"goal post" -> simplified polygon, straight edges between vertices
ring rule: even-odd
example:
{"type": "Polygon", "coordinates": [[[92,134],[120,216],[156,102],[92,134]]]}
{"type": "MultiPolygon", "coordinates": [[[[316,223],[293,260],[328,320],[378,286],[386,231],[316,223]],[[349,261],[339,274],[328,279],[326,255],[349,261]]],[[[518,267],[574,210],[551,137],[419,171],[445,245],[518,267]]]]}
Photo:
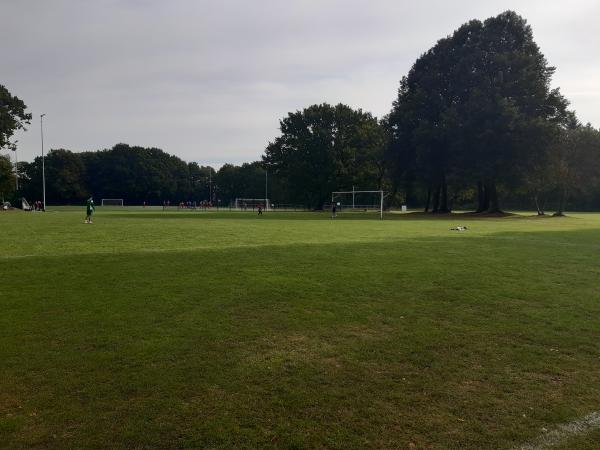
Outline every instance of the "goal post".
{"type": "Polygon", "coordinates": [[[245,210],[249,208],[256,209],[259,205],[263,207],[267,211],[271,209],[269,199],[263,198],[236,198],[234,205],[235,209],[245,210]]]}
{"type": "Polygon", "coordinates": [[[335,203],[343,209],[364,210],[378,210],[381,219],[383,219],[383,211],[384,199],[386,195],[384,190],[369,190],[363,191],[353,190],[351,191],[333,191],[331,197],[331,204],[335,203]]]}
{"type": "Polygon", "coordinates": [[[124,206],[123,199],[103,199],[105,198],[101,199],[101,206],[124,206]]]}

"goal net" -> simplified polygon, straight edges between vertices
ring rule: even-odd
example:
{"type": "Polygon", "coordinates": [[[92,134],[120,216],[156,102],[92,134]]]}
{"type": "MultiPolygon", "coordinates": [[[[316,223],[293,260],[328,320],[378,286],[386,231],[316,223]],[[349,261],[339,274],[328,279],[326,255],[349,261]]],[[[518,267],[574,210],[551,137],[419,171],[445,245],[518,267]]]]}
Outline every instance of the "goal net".
{"type": "Polygon", "coordinates": [[[335,204],[338,212],[349,211],[361,211],[365,212],[370,211],[377,211],[382,219],[383,217],[383,200],[385,197],[385,193],[383,190],[371,191],[360,191],[354,190],[352,191],[340,191],[332,192],[331,199],[331,205],[335,204]]]}
{"type": "Polygon", "coordinates": [[[235,209],[245,210],[252,209],[250,210],[256,209],[261,206],[266,210],[272,209],[270,207],[269,199],[239,198],[235,198],[235,209]]]}
{"type": "Polygon", "coordinates": [[[30,205],[24,197],[23,196],[21,200],[22,206],[22,210],[25,211],[31,211],[32,209],[31,205],[30,205]]]}
{"type": "Polygon", "coordinates": [[[123,206],[123,199],[103,199],[105,198],[101,199],[101,205],[104,206],[123,206]]]}

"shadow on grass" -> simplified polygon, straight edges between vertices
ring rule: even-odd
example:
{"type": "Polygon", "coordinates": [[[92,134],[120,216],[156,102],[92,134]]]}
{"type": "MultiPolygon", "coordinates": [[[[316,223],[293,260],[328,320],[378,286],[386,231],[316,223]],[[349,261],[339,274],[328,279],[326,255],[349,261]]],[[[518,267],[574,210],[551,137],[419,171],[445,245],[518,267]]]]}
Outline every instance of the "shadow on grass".
{"type": "MultiPolygon", "coordinates": [[[[109,212],[105,216],[121,219],[180,219],[203,220],[219,219],[240,220],[261,220],[265,221],[278,220],[333,220],[337,221],[360,220],[380,221],[379,213],[370,211],[366,212],[358,211],[339,212],[336,218],[332,219],[329,211],[300,212],[267,212],[260,216],[256,213],[235,211],[213,211],[207,212],[201,211],[149,212],[134,211],[130,212],[109,212]]],[[[383,220],[404,221],[430,221],[464,219],[481,221],[492,220],[565,220],[573,218],[568,216],[561,217],[541,216],[534,214],[505,213],[501,214],[478,214],[470,212],[458,212],[443,214],[437,214],[418,212],[401,213],[391,212],[385,212],[383,220]]]]}
{"type": "MultiPolygon", "coordinates": [[[[380,220],[378,213],[368,212],[351,212],[338,214],[336,219],[331,219],[331,213],[326,211],[304,212],[268,212],[259,216],[257,213],[232,211],[213,211],[209,212],[189,211],[181,212],[151,213],[115,213],[107,214],[107,217],[113,217],[121,219],[175,219],[210,220],[218,219],[241,220],[260,220],[264,221],[279,220],[334,220],[338,221],[353,220],[372,220],[376,221],[380,220]]],[[[385,219],[391,219],[396,220],[395,215],[385,215],[385,219]]]]}

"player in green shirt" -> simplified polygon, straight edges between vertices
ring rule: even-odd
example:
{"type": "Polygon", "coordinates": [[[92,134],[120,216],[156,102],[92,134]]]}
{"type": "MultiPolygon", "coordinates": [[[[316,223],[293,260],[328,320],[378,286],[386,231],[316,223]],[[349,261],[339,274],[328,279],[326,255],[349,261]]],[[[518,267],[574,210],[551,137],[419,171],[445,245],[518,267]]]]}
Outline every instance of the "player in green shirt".
{"type": "Polygon", "coordinates": [[[86,218],[84,223],[92,223],[92,215],[95,210],[94,202],[92,197],[91,197],[87,200],[86,207],[86,218]]]}

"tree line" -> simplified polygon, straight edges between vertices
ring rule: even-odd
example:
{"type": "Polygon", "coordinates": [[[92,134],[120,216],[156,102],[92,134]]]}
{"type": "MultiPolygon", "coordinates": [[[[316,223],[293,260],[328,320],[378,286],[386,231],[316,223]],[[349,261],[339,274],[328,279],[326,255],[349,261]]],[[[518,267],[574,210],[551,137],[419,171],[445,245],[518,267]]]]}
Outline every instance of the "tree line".
{"type": "MultiPolygon", "coordinates": [[[[227,205],[242,195],[257,198],[264,197],[264,167],[258,162],[239,165],[225,164],[217,171],[212,167],[199,165],[195,162],[188,163],[157,148],[147,148],[118,144],[110,149],[88,152],[74,152],[63,149],[54,149],[47,154],[44,161],[46,177],[46,198],[48,204],[78,204],[91,195],[98,199],[105,198],[122,198],[126,204],[162,204],[163,200],[174,204],[184,201],[209,201],[216,205],[227,205]]],[[[42,157],[36,157],[34,162],[19,162],[19,176],[21,180],[21,195],[34,201],[40,199],[42,180],[42,157]]]]}
{"type": "Polygon", "coordinates": [[[581,209],[600,209],[600,132],[589,125],[580,124],[560,90],[551,88],[551,80],[555,69],[549,65],[534,40],[531,28],[522,17],[510,10],[484,21],[473,20],[463,25],[451,35],[440,40],[414,63],[409,73],[402,79],[390,113],[379,120],[360,110],[354,112],[347,106],[315,105],[289,115],[280,122],[281,134],[267,146],[262,160],[268,169],[284,179],[297,199],[318,208],[331,190],[370,189],[384,189],[390,192],[388,204],[406,204],[435,213],[446,213],[455,208],[469,208],[481,213],[499,213],[505,205],[521,208],[536,207],[540,215],[547,207],[553,207],[558,215],[563,213],[567,200],[581,209]]]}
{"type": "MultiPolygon", "coordinates": [[[[124,198],[127,203],[197,200],[207,200],[225,205],[239,197],[258,198],[265,197],[265,172],[269,175],[268,196],[274,203],[292,203],[320,209],[335,190],[387,190],[387,206],[406,204],[434,213],[445,213],[457,208],[468,208],[481,213],[499,213],[504,207],[535,208],[542,215],[547,207],[562,215],[568,203],[578,209],[600,209],[600,130],[580,123],[559,89],[550,87],[554,71],[533,39],[533,33],[526,20],[510,10],[484,21],[472,20],[439,41],[417,59],[407,75],[402,78],[390,112],[380,119],[365,111],[344,105],[316,104],[291,113],[280,120],[280,134],[268,143],[260,161],[214,168],[186,162],[159,149],[132,147],[122,143],[106,150],[79,153],[61,149],[50,151],[46,159],[48,203],[77,203],[90,194],[106,198],[124,198]]],[[[0,105],[3,147],[10,147],[12,132],[29,122],[23,103],[3,90],[0,105]]],[[[22,193],[29,198],[39,198],[41,179],[41,158],[36,158],[32,163],[19,163],[19,174],[23,182],[22,193]]],[[[0,159],[0,190],[10,191],[8,164],[0,159]]]]}

